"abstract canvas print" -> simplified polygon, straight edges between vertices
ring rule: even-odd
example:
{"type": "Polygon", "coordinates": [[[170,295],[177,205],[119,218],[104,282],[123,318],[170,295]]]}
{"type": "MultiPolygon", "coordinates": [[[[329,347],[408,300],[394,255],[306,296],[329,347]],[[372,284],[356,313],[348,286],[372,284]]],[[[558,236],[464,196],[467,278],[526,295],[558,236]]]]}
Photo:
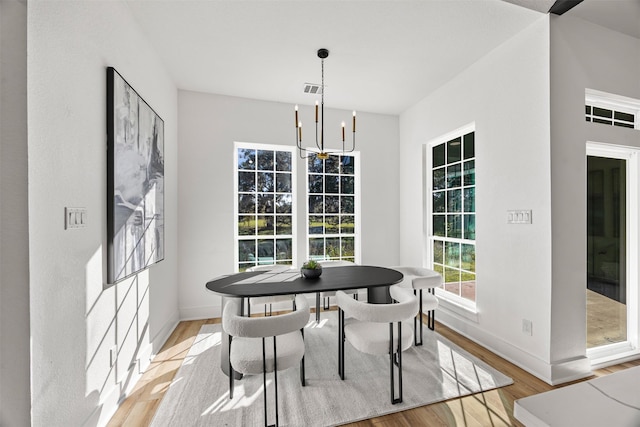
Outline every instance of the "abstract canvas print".
{"type": "Polygon", "coordinates": [[[108,256],[107,283],[115,283],[133,275],[153,264],[164,259],[164,122],[113,67],[107,67],[107,124],[108,146],[107,188],[108,222],[108,256]]]}

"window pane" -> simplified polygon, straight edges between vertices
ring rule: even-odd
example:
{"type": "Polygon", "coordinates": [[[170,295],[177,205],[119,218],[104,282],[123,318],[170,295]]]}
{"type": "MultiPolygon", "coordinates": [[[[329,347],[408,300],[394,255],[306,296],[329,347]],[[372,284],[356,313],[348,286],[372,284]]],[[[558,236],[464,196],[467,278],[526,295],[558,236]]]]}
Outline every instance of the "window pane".
{"type": "Polygon", "coordinates": [[[467,212],[475,212],[475,187],[471,187],[469,188],[465,188],[464,191],[464,211],[467,212]]]}
{"type": "Polygon", "coordinates": [[[464,185],[466,186],[475,185],[475,161],[471,160],[473,161],[468,161],[464,163],[464,185]]]}
{"type": "Polygon", "coordinates": [[[241,272],[245,272],[248,268],[253,267],[257,264],[253,263],[239,263],[238,266],[238,271],[241,272]]]}
{"type": "Polygon", "coordinates": [[[444,262],[444,255],[443,257],[444,252],[443,249],[444,245],[442,241],[437,241],[437,240],[433,242],[433,259],[434,263],[443,264],[444,262]]]}
{"type": "Polygon", "coordinates": [[[629,128],[634,128],[634,125],[630,123],[618,122],[614,122],[614,126],[629,128]]]}
{"type": "Polygon", "coordinates": [[[461,272],[461,296],[472,301],[475,301],[476,287],[475,278],[475,274],[471,273],[461,272]]]}
{"type": "Polygon", "coordinates": [[[447,165],[461,160],[461,138],[459,137],[447,142],[447,165]]]}
{"type": "Polygon", "coordinates": [[[309,196],[309,213],[323,213],[323,196],[309,196]]]}
{"type": "Polygon", "coordinates": [[[277,260],[292,260],[292,239],[277,239],[276,242],[276,250],[277,248],[276,257],[277,260]]]}
{"type": "Polygon", "coordinates": [[[276,151],[276,171],[283,171],[292,172],[292,152],[276,151]]]}
{"type": "Polygon", "coordinates": [[[447,191],[447,212],[451,213],[456,212],[461,212],[462,204],[462,193],[459,189],[457,190],[451,190],[447,191]]]}
{"type": "Polygon", "coordinates": [[[292,193],[291,178],[291,173],[276,173],[276,191],[283,193],[292,193]]]}
{"type": "Polygon", "coordinates": [[[460,187],[462,182],[461,177],[461,167],[460,163],[455,165],[449,166],[447,168],[447,188],[460,187]]]}
{"type": "Polygon", "coordinates": [[[471,272],[475,272],[475,245],[463,244],[461,246],[461,268],[471,272]]]}
{"type": "Polygon", "coordinates": [[[464,159],[467,159],[475,157],[475,140],[474,142],[475,137],[473,136],[475,136],[474,132],[464,135],[463,140],[464,159]]]}
{"type": "Polygon", "coordinates": [[[324,185],[323,175],[309,175],[308,179],[309,183],[309,193],[323,193],[323,189],[324,185]]]}
{"type": "Polygon", "coordinates": [[[455,242],[445,242],[445,265],[449,267],[453,267],[458,268],[460,267],[460,244],[455,242]]]}
{"type": "Polygon", "coordinates": [[[342,176],[341,179],[341,193],[344,194],[354,194],[354,182],[355,178],[352,176],[342,176]]]}
{"type": "Polygon", "coordinates": [[[587,106],[589,105],[585,106],[585,113],[587,114],[591,114],[591,106],[587,106]]]}
{"type": "Polygon", "coordinates": [[[258,170],[268,171],[272,171],[274,168],[274,152],[270,150],[269,151],[263,150],[258,150],[257,155],[258,153],[258,170]]]}
{"type": "Polygon", "coordinates": [[[622,120],[630,122],[634,122],[635,120],[635,116],[632,114],[616,111],[614,115],[614,118],[618,120],[622,120]]]}
{"type": "Polygon", "coordinates": [[[260,215],[257,217],[258,235],[274,235],[274,228],[273,224],[274,218],[273,216],[268,216],[260,215]]]}
{"type": "Polygon", "coordinates": [[[445,267],[445,273],[444,277],[445,285],[445,289],[450,292],[457,294],[459,294],[460,288],[459,289],[460,274],[460,270],[455,269],[447,267],[445,267]]]}
{"type": "Polygon", "coordinates": [[[238,197],[238,213],[255,213],[255,195],[251,194],[239,194],[238,197]]]}
{"type": "Polygon", "coordinates": [[[355,172],[355,158],[352,156],[343,156],[341,157],[342,167],[342,173],[345,174],[354,174],[355,172]]]}
{"type": "Polygon", "coordinates": [[[340,233],[345,234],[351,234],[355,233],[355,217],[350,215],[346,215],[341,217],[340,233]]]}
{"type": "Polygon", "coordinates": [[[441,265],[437,265],[437,264],[433,266],[434,271],[438,272],[440,275],[444,276],[444,267],[441,265]]]}
{"type": "Polygon", "coordinates": [[[354,247],[355,245],[355,239],[352,237],[343,237],[341,240],[342,248],[342,252],[341,256],[344,258],[345,257],[354,257],[355,255],[354,247]]]}
{"type": "Polygon", "coordinates": [[[443,166],[445,163],[445,144],[442,144],[435,146],[432,148],[432,152],[433,160],[432,160],[434,169],[436,167],[443,166]]]}
{"type": "Polygon", "coordinates": [[[325,175],[325,193],[339,193],[339,183],[340,177],[336,175],[337,176],[329,175],[325,175]]]}
{"type": "Polygon", "coordinates": [[[338,213],[339,211],[339,200],[340,200],[339,196],[325,196],[325,213],[338,213]]]}
{"type": "Polygon", "coordinates": [[[292,213],[292,194],[281,194],[276,196],[276,213],[292,213]]]}
{"type": "Polygon", "coordinates": [[[341,213],[353,214],[355,212],[354,207],[354,197],[350,196],[341,196],[340,199],[341,203],[340,210],[341,213]]]}
{"type": "Polygon", "coordinates": [[[274,194],[258,194],[258,213],[274,213],[274,194]]]}
{"type": "Polygon", "coordinates": [[[249,149],[238,149],[238,169],[251,170],[255,170],[255,162],[256,154],[255,150],[249,149]]]}
{"type": "Polygon", "coordinates": [[[309,249],[310,257],[313,258],[323,257],[324,253],[324,239],[322,238],[310,238],[309,241],[309,249]]]}
{"type": "Polygon", "coordinates": [[[439,191],[433,193],[433,212],[438,213],[445,213],[446,211],[445,196],[446,191],[439,191]]]}
{"type": "Polygon", "coordinates": [[[475,240],[475,215],[464,215],[464,238],[468,240],[475,240]]]}
{"type": "Polygon", "coordinates": [[[255,234],[255,216],[251,215],[252,216],[239,216],[238,221],[238,235],[251,235],[255,234]]]}
{"type": "Polygon", "coordinates": [[[593,115],[596,116],[608,118],[612,118],[613,116],[612,110],[600,108],[598,107],[593,107],[593,115]]]}
{"type": "Polygon", "coordinates": [[[239,240],[239,261],[256,261],[255,252],[255,240],[239,240]]]}
{"type": "Polygon", "coordinates": [[[612,125],[612,121],[611,120],[601,119],[593,118],[593,122],[595,123],[599,123],[603,124],[612,125]]]}
{"type": "Polygon", "coordinates": [[[447,226],[448,230],[447,237],[454,238],[462,238],[462,215],[448,215],[447,218],[448,222],[447,226]]]}
{"type": "Polygon", "coordinates": [[[238,172],[238,192],[251,192],[255,191],[255,172],[238,172]]]}
{"type": "Polygon", "coordinates": [[[292,220],[291,216],[285,215],[276,215],[276,235],[292,235],[292,220]]]}
{"type": "Polygon", "coordinates": [[[325,255],[329,258],[339,258],[340,254],[340,238],[336,237],[334,238],[326,238],[325,255]]]}
{"type": "Polygon", "coordinates": [[[323,216],[310,216],[309,219],[309,234],[323,234],[324,232],[324,221],[323,216]]]}
{"type": "Polygon", "coordinates": [[[275,262],[274,249],[274,239],[262,239],[258,241],[258,264],[272,264],[275,262]]]}
{"type": "Polygon", "coordinates": [[[337,174],[340,172],[339,168],[340,164],[339,161],[339,157],[337,156],[330,155],[325,161],[325,173],[337,174]]]}
{"type": "Polygon", "coordinates": [[[274,192],[274,174],[266,172],[258,172],[258,191],[263,192],[274,192]]]}
{"type": "Polygon", "coordinates": [[[446,219],[445,215],[433,215],[433,233],[435,236],[446,237],[446,219]]]}
{"type": "Polygon", "coordinates": [[[308,158],[308,171],[311,173],[323,173],[323,163],[321,159],[317,158],[316,154],[312,155],[308,158]]]}
{"type": "Polygon", "coordinates": [[[441,168],[433,171],[433,190],[440,190],[445,188],[445,168],[441,168]]]}
{"type": "Polygon", "coordinates": [[[335,215],[327,215],[325,218],[325,233],[328,234],[338,234],[339,232],[339,216],[335,215]]]}

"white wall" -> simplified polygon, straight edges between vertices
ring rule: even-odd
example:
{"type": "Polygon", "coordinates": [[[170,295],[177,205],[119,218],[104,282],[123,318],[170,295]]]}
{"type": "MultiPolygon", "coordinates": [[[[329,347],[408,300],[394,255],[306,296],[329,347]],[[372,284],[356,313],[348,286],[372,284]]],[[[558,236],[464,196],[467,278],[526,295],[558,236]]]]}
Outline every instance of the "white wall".
{"type": "Polygon", "coordinates": [[[163,343],[177,321],[177,91],[165,69],[123,3],[74,1],[56,2],[29,1],[28,8],[29,219],[32,364],[32,421],[34,426],[67,426],[98,425],[109,419],[115,409],[118,398],[137,382],[140,368],[145,368],[151,354],[163,343]],[[166,260],[133,278],[112,286],[106,286],[106,66],[114,66],[163,119],[165,124],[165,168],[166,260]],[[64,231],[64,206],[88,208],[88,227],[64,231]],[[114,368],[110,367],[109,353],[112,345],[118,345],[118,358],[114,368]]]}
{"type": "Polygon", "coordinates": [[[400,185],[401,193],[401,264],[424,265],[428,255],[423,252],[423,146],[431,140],[475,121],[476,167],[476,225],[477,317],[456,314],[450,305],[441,304],[437,317],[454,328],[540,377],[550,381],[549,351],[551,282],[551,219],[549,109],[549,18],[543,15],[539,20],[500,46],[435,92],[401,115],[400,185]],[[530,225],[510,225],[506,223],[507,210],[532,209],[534,222],[530,225]],[[522,319],[533,321],[533,336],[522,333],[522,319]]]}
{"type": "Polygon", "coordinates": [[[0,425],[9,427],[30,425],[30,365],[28,239],[27,134],[27,7],[25,2],[2,0],[0,4],[0,239],[0,425]]]}
{"type": "Polygon", "coordinates": [[[585,87],[633,98],[640,99],[640,40],[565,15],[551,19],[551,152],[553,255],[552,324],[551,335],[551,363],[578,357],[585,354],[586,330],[586,141],[594,141],[636,147],[640,147],[640,131],[585,122],[584,113],[585,87]]]}
{"type": "MultiPolygon", "coordinates": [[[[212,278],[234,272],[234,218],[233,157],[234,141],[283,145],[295,145],[293,105],[184,91],[179,91],[179,168],[180,172],[179,189],[179,254],[180,311],[182,319],[220,316],[220,298],[205,290],[205,283],[212,278]]],[[[362,254],[361,262],[365,264],[394,265],[398,260],[398,117],[358,112],[357,150],[361,152],[362,254]]],[[[298,159],[298,263],[304,262],[305,210],[304,161],[298,159]]],[[[325,108],[325,127],[329,133],[329,125],[336,123],[335,135],[339,137],[339,122],[351,118],[351,112],[325,108]]],[[[300,106],[300,118],[313,117],[312,107],[300,106]]]]}

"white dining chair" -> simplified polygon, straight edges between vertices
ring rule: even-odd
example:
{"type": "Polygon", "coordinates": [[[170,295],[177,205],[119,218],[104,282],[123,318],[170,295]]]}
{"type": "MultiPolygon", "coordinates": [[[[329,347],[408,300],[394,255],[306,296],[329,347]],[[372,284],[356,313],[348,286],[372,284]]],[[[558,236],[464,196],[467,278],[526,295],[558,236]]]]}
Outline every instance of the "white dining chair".
{"type": "Polygon", "coordinates": [[[345,380],[345,341],[349,342],[357,350],[371,355],[389,354],[390,360],[390,392],[392,404],[401,403],[403,399],[402,390],[402,352],[411,347],[413,339],[413,329],[409,323],[402,323],[416,316],[418,309],[418,300],[411,290],[396,285],[389,287],[390,296],[398,303],[382,304],[373,304],[359,301],[350,297],[342,291],[338,291],[336,295],[339,311],[339,345],[338,368],[341,379],[345,380]],[[397,362],[398,369],[398,393],[397,398],[395,390],[394,366],[397,362]],[[350,315],[349,323],[345,324],[345,315],[350,315]]]}
{"type": "MultiPolygon", "coordinates": [[[[322,299],[322,308],[326,310],[330,309],[330,297],[335,296],[337,291],[326,291],[316,293],[316,321],[319,322],[320,320],[320,302],[322,299]]],[[[347,266],[352,266],[356,265],[353,262],[344,260],[322,260],[317,262],[324,268],[329,268],[347,266]]],[[[357,288],[353,290],[345,290],[342,292],[352,295],[356,299],[358,299],[358,293],[357,288]]]]}
{"type": "MultiPolygon", "coordinates": [[[[247,315],[251,316],[251,307],[264,305],[264,315],[267,316],[267,305],[269,308],[269,315],[272,315],[272,305],[281,302],[293,302],[294,298],[294,295],[279,295],[275,296],[265,296],[248,298],[247,315]]],[[[292,267],[289,265],[284,265],[275,264],[271,265],[260,265],[248,268],[246,271],[252,272],[261,271],[266,271],[276,273],[289,271],[292,267]]]]}
{"type": "Polygon", "coordinates": [[[222,328],[229,336],[229,397],[233,400],[235,371],[247,375],[263,374],[264,417],[265,426],[268,425],[267,390],[266,373],[274,372],[275,410],[275,426],[279,425],[277,372],[288,369],[299,363],[301,385],[305,386],[305,377],[304,356],[305,352],[304,333],[304,327],[308,323],[310,312],[308,303],[304,295],[297,295],[295,299],[295,307],[294,311],[273,316],[263,317],[244,317],[238,314],[238,299],[232,299],[226,303],[223,313],[222,328]]]}
{"type": "Polygon", "coordinates": [[[414,345],[419,346],[423,344],[423,313],[427,312],[427,325],[429,329],[435,330],[435,311],[439,304],[438,299],[435,294],[435,288],[440,287],[443,282],[442,275],[435,271],[427,268],[407,266],[390,267],[404,274],[404,278],[400,285],[414,290],[414,294],[419,293],[419,311],[414,322],[414,328],[416,331],[414,345]],[[418,340],[417,326],[418,322],[420,331],[418,340]],[[423,290],[427,290],[427,292],[423,294],[423,290]]]}

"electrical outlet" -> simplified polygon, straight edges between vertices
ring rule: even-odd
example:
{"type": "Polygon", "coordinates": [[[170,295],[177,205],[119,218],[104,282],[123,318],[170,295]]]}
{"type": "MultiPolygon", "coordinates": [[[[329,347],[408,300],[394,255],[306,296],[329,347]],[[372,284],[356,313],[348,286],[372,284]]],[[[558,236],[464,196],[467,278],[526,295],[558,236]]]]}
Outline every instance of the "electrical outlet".
{"type": "Polygon", "coordinates": [[[527,319],[522,319],[522,332],[527,335],[531,336],[533,335],[533,331],[532,326],[533,328],[532,321],[527,319]]]}

